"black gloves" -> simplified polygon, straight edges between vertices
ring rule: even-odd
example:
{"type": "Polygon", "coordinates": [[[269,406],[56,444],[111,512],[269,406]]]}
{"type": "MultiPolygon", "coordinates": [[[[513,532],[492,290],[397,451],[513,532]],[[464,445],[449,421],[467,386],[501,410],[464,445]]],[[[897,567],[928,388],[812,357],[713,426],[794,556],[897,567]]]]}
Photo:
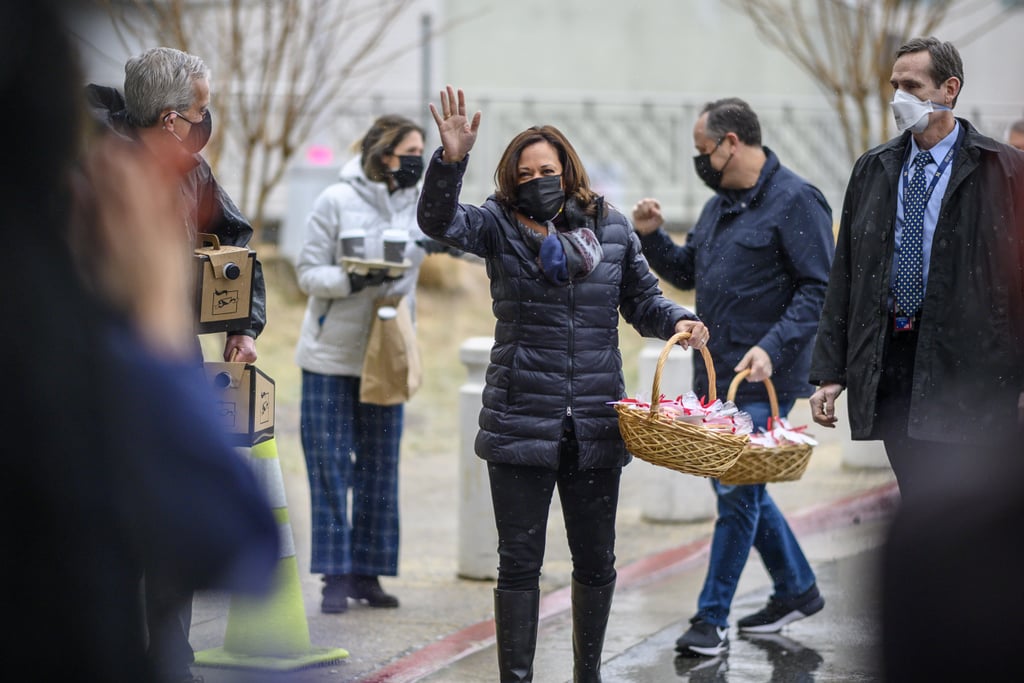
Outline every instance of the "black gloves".
{"type": "Polygon", "coordinates": [[[351,288],[351,293],[354,294],[369,286],[376,287],[400,279],[401,275],[394,276],[388,275],[388,271],[384,269],[370,271],[366,274],[349,273],[349,277],[351,288]]]}

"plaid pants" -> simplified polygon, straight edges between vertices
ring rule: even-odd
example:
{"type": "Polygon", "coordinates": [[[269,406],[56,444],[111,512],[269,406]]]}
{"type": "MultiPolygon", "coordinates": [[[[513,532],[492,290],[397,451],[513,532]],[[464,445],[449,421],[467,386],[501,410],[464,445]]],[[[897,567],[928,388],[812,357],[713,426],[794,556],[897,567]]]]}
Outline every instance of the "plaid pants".
{"type": "Polygon", "coordinates": [[[322,375],[303,370],[300,429],[310,487],[312,539],[311,572],[328,575],[350,574],[396,576],[398,568],[399,524],[398,465],[404,406],[379,406],[359,402],[360,378],[322,375]],[[348,493],[351,488],[351,516],[348,493]]]}

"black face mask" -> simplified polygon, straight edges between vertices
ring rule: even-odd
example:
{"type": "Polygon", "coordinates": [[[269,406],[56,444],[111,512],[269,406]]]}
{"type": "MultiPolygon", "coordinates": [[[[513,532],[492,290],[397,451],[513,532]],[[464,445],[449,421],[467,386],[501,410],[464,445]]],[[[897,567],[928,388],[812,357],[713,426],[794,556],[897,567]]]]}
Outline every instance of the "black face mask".
{"type": "Polygon", "coordinates": [[[538,222],[545,222],[555,217],[564,203],[565,194],[561,187],[561,176],[542,176],[526,182],[518,186],[516,207],[521,213],[538,222]]]}
{"type": "Polygon", "coordinates": [[[710,153],[697,155],[694,158],[695,171],[699,178],[713,191],[718,192],[720,188],[723,171],[714,169],[710,160],[711,155],[717,150],[723,140],[720,138],[710,153]]]}
{"type": "Polygon", "coordinates": [[[422,176],[424,169],[424,162],[422,157],[417,155],[399,155],[400,165],[398,169],[390,171],[398,188],[407,188],[415,186],[419,181],[422,176]]]}
{"type": "Polygon", "coordinates": [[[192,154],[197,154],[207,145],[212,133],[212,114],[208,111],[203,114],[202,120],[194,122],[188,119],[178,112],[169,112],[175,114],[190,124],[190,130],[184,139],[179,138],[184,147],[192,154]]]}
{"type": "Polygon", "coordinates": [[[698,176],[709,188],[718,193],[720,188],[723,172],[712,167],[710,160],[710,154],[703,154],[694,157],[695,169],[698,176]]]}

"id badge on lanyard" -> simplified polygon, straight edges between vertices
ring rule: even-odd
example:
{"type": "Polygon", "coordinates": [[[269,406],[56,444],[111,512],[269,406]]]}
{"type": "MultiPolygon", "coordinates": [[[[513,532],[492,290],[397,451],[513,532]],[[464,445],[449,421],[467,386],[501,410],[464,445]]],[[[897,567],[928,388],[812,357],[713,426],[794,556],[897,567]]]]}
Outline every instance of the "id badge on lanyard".
{"type": "Polygon", "coordinates": [[[913,316],[908,316],[897,311],[894,314],[893,321],[894,319],[894,332],[905,332],[912,331],[914,328],[913,316]]]}

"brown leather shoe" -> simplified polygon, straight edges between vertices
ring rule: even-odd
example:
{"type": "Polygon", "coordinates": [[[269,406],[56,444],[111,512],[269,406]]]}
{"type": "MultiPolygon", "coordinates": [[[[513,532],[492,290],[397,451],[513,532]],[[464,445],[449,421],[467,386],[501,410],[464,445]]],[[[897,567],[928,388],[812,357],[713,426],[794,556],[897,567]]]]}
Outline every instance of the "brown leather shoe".
{"type": "Polygon", "coordinates": [[[347,611],[348,607],[348,596],[350,579],[348,575],[325,575],[321,578],[324,583],[322,590],[321,612],[331,614],[343,613],[347,611]]]}
{"type": "Polygon", "coordinates": [[[399,602],[396,597],[383,591],[377,576],[353,575],[350,582],[348,596],[354,599],[365,601],[370,607],[383,608],[394,608],[399,606],[399,602]]]}

